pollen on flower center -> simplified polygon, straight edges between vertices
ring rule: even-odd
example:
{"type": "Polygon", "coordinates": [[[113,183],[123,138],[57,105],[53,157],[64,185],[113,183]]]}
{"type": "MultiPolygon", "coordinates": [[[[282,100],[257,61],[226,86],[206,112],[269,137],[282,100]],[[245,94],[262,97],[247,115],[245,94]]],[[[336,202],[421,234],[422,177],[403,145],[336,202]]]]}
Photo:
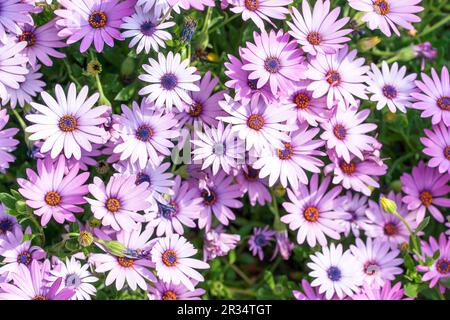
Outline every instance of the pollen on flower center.
{"type": "Polygon", "coordinates": [[[314,222],[318,220],[319,216],[319,211],[316,207],[312,206],[309,206],[303,211],[303,215],[306,220],[310,222],[314,222]]]}
{"type": "Polygon", "coordinates": [[[348,163],[344,161],[342,161],[340,165],[341,170],[346,174],[348,175],[352,175],[356,170],[356,164],[352,162],[348,163]]]}
{"type": "Polygon", "coordinates": [[[248,81],[247,85],[248,85],[250,89],[255,90],[259,89],[257,87],[257,80],[255,79],[248,79],[248,81]]]}
{"type": "Polygon", "coordinates": [[[375,0],[373,4],[374,10],[377,14],[384,15],[388,14],[390,11],[390,6],[387,0],[375,0]]]}
{"type": "Polygon", "coordinates": [[[61,201],[61,197],[57,192],[51,191],[46,194],[44,199],[47,205],[48,204],[50,206],[57,206],[61,201]]]}
{"type": "Polygon", "coordinates": [[[27,266],[31,264],[32,258],[31,254],[27,251],[22,251],[17,257],[17,263],[22,264],[27,266]]]}
{"type": "Polygon", "coordinates": [[[204,189],[201,193],[201,195],[203,199],[203,203],[210,206],[214,204],[217,200],[217,194],[212,190],[207,191],[209,190],[204,189]]]}
{"type": "Polygon", "coordinates": [[[284,147],[285,147],[283,150],[279,149],[277,151],[278,157],[282,160],[290,160],[293,155],[293,149],[290,143],[284,143],[284,147]]]}
{"type": "Polygon", "coordinates": [[[304,92],[298,92],[294,97],[294,99],[293,99],[297,109],[301,109],[304,110],[308,108],[310,101],[310,99],[308,95],[304,92]]]}
{"type": "Polygon", "coordinates": [[[147,125],[142,125],[137,129],[135,134],[137,139],[144,142],[149,142],[151,139],[153,135],[153,130],[147,125]]]}
{"type": "Polygon", "coordinates": [[[395,99],[397,97],[398,93],[395,87],[391,85],[385,85],[382,89],[383,94],[386,98],[391,99],[395,99]]]}
{"type": "Polygon", "coordinates": [[[279,59],[275,57],[270,57],[265,60],[264,65],[265,68],[268,72],[273,74],[278,72],[281,68],[281,63],[279,59]]]}
{"type": "Polygon", "coordinates": [[[249,116],[247,120],[247,126],[251,128],[252,129],[257,130],[257,131],[263,128],[265,123],[264,119],[261,115],[257,114],[253,114],[249,116]]]}
{"type": "Polygon", "coordinates": [[[448,146],[446,146],[444,150],[444,155],[446,159],[450,160],[450,145],[448,146]]]}
{"type": "Polygon", "coordinates": [[[392,222],[387,222],[384,226],[383,230],[386,235],[391,236],[398,234],[398,230],[397,225],[392,222]]]}
{"type": "Polygon", "coordinates": [[[339,268],[334,266],[331,266],[327,271],[327,275],[330,280],[333,281],[338,281],[341,279],[342,275],[342,274],[339,268]]]}
{"type": "Polygon", "coordinates": [[[48,299],[44,296],[42,295],[38,295],[33,298],[32,299],[32,300],[36,300],[36,301],[40,300],[44,301],[42,300],[46,300],[48,299]]]}
{"type": "Polygon", "coordinates": [[[113,213],[114,213],[120,210],[121,206],[120,202],[118,199],[114,198],[108,198],[106,202],[106,206],[107,210],[113,213]]]}
{"type": "Polygon", "coordinates": [[[430,192],[428,191],[422,191],[419,195],[419,199],[422,201],[423,205],[428,206],[432,204],[433,198],[430,192]]]}
{"type": "Polygon", "coordinates": [[[163,253],[162,258],[163,263],[167,266],[170,267],[176,266],[178,262],[178,258],[176,252],[173,250],[169,250],[171,249],[167,250],[163,253]]]}
{"type": "Polygon", "coordinates": [[[373,275],[377,273],[380,269],[377,263],[373,260],[368,260],[364,265],[364,272],[368,275],[373,275]]]}
{"type": "Polygon", "coordinates": [[[310,44],[315,45],[319,45],[321,41],[321,35],[317,32],[310,32],[307,36],[307,40],[310,44]]]}
{"type": "Polygon", "coordinates": [[[150,36],[154,33],[155,27],[155,23],[154,25],[151,21],[147,21],[143,23],[142,24],[140,28],[142,34],[146,36],[150,36]]]}
{"type": "Polygon", "coordinates": [[[340,140],[344,140],[347,134],[347,131],[343,125],[338,124],[334,127],[333,132],[336,138],[338,138],[340,140]]]}
{"type": "Polygon", "coordinates": [[[174,89],[177,85],[178,84],[178,80],[175,74],[169,73],[163,75],[160,80],[161,81],[161,85],[163,88],[164,89],[170,91],[174,89]]]}
{"type": "Polygon", "coordinates": [[[21,35],[18,36],[18,40],[19,42],[26,41],[27,43],[27,47],[32,47],[36,42],[36,37],[33,32],[28,31],[24,31],[21,35]]]}
{"type": "Polygon", "coordinates": [[[259,7],[259,0],[245,0],[245,6],[248,10],[253,11],[257,10],[259,7]]]}
{"type": "Polygon", "coordinates": [[[442,274],[448,274],[450,271],[450,261],[444,258],[440,258],[442,259],[437,260],[435,265],[438,272],[442,274]]]}
{"type": "Polygon", "coordinates": [[[76,130],[77,128],[77,120],[74,116],[70,115],[66,115],[62,117],[61,117],[59,121],[59,127],[61,131],[66,132],[72,132],[76,130]]]}
{"type": "Polygon", "coordinates": [[[162,300],[177,300],[177,294],[175,292],[171,291],[165,291],[162,296],[162,300]]]}
{"type": "Polygon", "coordinates": [[[437,104],[439,108],[445,111],[450,111],[450,97],[446,96],[442,96],[444,97],[440,97],[437,101],[437,104]]]}
{"type": "Polygon", "coordinates": [[[89,17],[89,22],[90,26],[97,29],[98,28],[104,28],[107,23],[107,16],[104,12],[98,11],[94,11],[89,17]]]}
{"type": "Polygon", "coordinates": [[[135,260],[124,257],[118,257],[117,260],[120,266],[121,266],[125,268],[129,268],[133,266],[134,265],[134,261],[135,260]]]}
{"type": "Polygon", "coordinates": [[[327,82],[332,86],[337,86],[339,85],[341,81],[341,77],[339,73],[337,71],[331,70],[327,72],[325,76],[327,82]]]}
{"type": "Polygon", "coordinates": [[[203,106],[202,104],[198,102],[195,102],[189,106],[188,114],[192,117],[197,117],[201,115],[203,111],[203,106]]]}

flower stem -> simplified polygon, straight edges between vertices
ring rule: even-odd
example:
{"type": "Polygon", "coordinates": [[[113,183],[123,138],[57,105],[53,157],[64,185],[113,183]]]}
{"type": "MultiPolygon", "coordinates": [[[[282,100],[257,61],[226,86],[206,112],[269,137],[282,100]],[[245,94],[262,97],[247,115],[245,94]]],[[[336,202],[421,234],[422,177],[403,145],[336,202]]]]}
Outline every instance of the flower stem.
{"type": "Polygon", "coordinates": [[[210,29],[209,33],[212,33],[220,29],[230,22],[234,20],[241,15],[239,14],[234,14],[234,15],[226,19],[220,24],[216,26],[211,29],[210,29]]]}
{"type": "MultiPolygon", "coordinates": [[[[96,83],[98,91],[100,95],[99,103],[102,104],[106,105],[111,106],[111,102],[107,99],[104,93],[103,87],[99,76],[96,72],[95,77],[96,83]]],[[[91,59],[94,60],[96,59],[94,52],[91,49],[90,51],[91,59]]]]}
{"type": "Polygon", "coordinates": [[[421,32],[418,36],[419,37],[421,37],[443,26],[447,23],[450,22],[450,15],[447,15],[446,17],[432,26],[428,28],[427,28],[421,32]]]}
{"type": "Polygon", "coordinates": [[[251,286],[253,285],[253,281],[249,278],[247,276],[244,272],[235,265],[233,264],[229,264],[230,267],[244,280],[247,284],[247,285],[251,286]]]}

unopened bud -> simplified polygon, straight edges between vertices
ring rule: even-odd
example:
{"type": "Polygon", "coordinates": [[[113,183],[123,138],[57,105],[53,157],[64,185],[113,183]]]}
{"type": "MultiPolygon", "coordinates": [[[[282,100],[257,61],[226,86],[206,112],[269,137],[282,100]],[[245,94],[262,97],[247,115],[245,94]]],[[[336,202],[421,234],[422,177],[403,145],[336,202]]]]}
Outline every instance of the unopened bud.
{"type": "Polygon", "coordinates": [[[372,36],[374,37],[366,37],[359,40],[357,44],[357,47],[359,51],[364,52],[369,50],[373,48],[378,45],[381,41],[381,38],[377,36],[372,36]]]}
{"type": "Polygon", "coordinates": [[[89,75],[94,76],[99,75],[102,71],[102,66],[100,62],[98,60],[94,59],[89,62],[87,66],[87,71],[89,75]]]}
{"type": "Polygon", "coordinates": [[[220,59],[218,55],[214,53],[208,53],[207,57],[207,61],[212,62],[219,62],[220,59]]]}
{"type": "Polygon", "coordinates": [[[392,200],[385,197],[381,197],[380,201],[381,203],[382,209],[387,213],[393,214],[397,214],[397,206],[395,202],[395,201],[392,200]]]}
{"type": "Polygon", "coordinates": [[[409,61],[417,56],[416,52],[415,52],[411,46],[408,46],[398,51],[397,56],[398,60],[403,61],[409,61]]]}
{"type": "Polygon", "coordinates": [[[108,252],[115,256],[122,257],[124,256],[127,249],[123,244],[117,241],[103,241],[100,243],[104,244],[108,252]]]}
{"type": "Polygon", "coordinates": [[[82,247],[86,247],[90,246],[93,243],[94,239],[93,234],[85,230],[81,232],[80,233],[78,237],[78,242],[82,247]]]}
{"type": "Polygon", "coordinates": [[[100,227],[101,225],[101,221],[93,217],[93,219],[92,217],[89,221],[89,225],[93,228],[100,227]]]}

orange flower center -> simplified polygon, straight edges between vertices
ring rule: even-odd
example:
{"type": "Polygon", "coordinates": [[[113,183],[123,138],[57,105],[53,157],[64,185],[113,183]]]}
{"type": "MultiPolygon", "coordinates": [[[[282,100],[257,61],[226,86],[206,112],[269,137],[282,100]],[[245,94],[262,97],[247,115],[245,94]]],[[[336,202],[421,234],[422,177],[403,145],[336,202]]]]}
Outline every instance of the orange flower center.
{"type": "Polygon", "coordinates": [[[336,86],[340,84],[341,80],[340,74],[337,71],[331,70],[329,71],[328,71],[325,77],[326,77],[326,81],[332,86],[336,86]]]}
{"type": "Polygon", "coordinates": [[[319,45],[321,41],[321,35],[317,32],[310,32],[307,36],[307,40],[310,44],[315,45],[319,45]]]}
{"type": "Polygon", "coordinates": [[[77,120],[74,116],[70,115],[66,115],[62,117],[61,117],[59,121],[59,127],[61,131],[66,132],[72,132],[76,130],[77,128],[77,120]]]}
{"type": "Polygon", "coordinates": [[[45,202],[50,206],[57,206],[61,201],[61,197],[57,192],[51,191],[45,195],[45,202]]]}
{"type": "Polygon", "coordinates": [[[171,291],[165,291],[163,295],[162,296],[162,300],[177,300],[177,296],[175,292],[171,291]]]}
{"type": "Polygon", "coordinates": [[[387,223],[386,223],[383,229],[385,234],[389,236],[392,236],[398,233],[398,229],[396,225],[394,223],[390,222],[389,222],[387,223]]]}
{"type": "Polygon", "coordinates": [[[192,117],[197,117],[201,115],[203,110],[203,108],[202,104],[198,102],[194,102],[189,108],[188,114],[192,117]]]}
{"type": "Polygon", "coordinates": [[[265,123],[264,119],[261,115],[257,114],[253,114],[248,117],[247,122],[248,127],[249,127],[254,130],[258,130],[262,129],[265,123]]]}
{"type": "Polygon", "coordinates": [[[439,108],[445,111],[450,111],[450,97],[446,96],[442,96],[444,97],[440,97],[437,101],[437,104],[439,108]]]}
{"type": "Polygon", "coordinates": [[[104,12],[98,11],[94,11],[89,17],[89,25],[90,23],[91,27],[96,28],[96,29],[105,27],[105,26],[107,23],[107,16],[104,12]]]}
{"type": "Polygon", "coordinates": [[[296,108],[304,110],[308,108],[310,102],[310,98],[309,97],[306,93],[302,92],[300,92],[296,94],[294,98],[294,103],[296,104],[296,108]]]}
{"type": "Polygon", "coordinates": [[[163,253],[162,258],[163,263],[167,266],[170,267],[176,266],[178,262],[178,258],[176,252],[173,250],[168,250],[163,253]]]}
{"type": "Polygon", "coordinates": [[[113,213],[114,213],[120,210],[121,206],[120,202],[118,199],[114,198],[109,198],[106,202],[106,206],[107,210],[113,213]]]}
{"type": "Polygon", "coordinates": [[[282,160],[290,160],[293,155],[293,149],[290,143],[284,143],[285,148],[283,150],[279,149],[277,151],[278,157],[282,160]]]}
{"type": "Polygon", "coordinates": [[[134,260],[124,257],[118,257],[117,259],[120,266],[124,267],[125,268],[129,268],[133,266],[134,264],[134,260]]]}
{"type": "Polygon", "coordinates": [[[346,174],[348,175],[352,175],[356,170],[356,164],[351,162],[349,163],[342,161],[340,165],[341,170],[346,174]]]}
{"type": "Polygon", "coordinates": [[[257,10],[259,7],[259,0],[245,0],[245,6],[248,10],[253,11],[257,10]]]}
{"type": "Polygon", "coordinates": [[[387,0],[376,0],[373,4],[374,10],[377,14],[384,15],[388,14],[390,11],[390,6],[387,0]]]}
{"type": "Polygon", "coordinates": [[[314,222],[318,220],[319,216],[319,211],[316,207],[312,206],[309,206],[304,210],[303,215],[306,220],[310,222],[314,222]]]}
{"type": "Polygon", "coordinates": [[[419,199],[422,201],[423,205],[428,206],[432,204],[433,197],[429,191],[422,191],[419,196],[419,199]]]}
{"type": "Polygon", "coordinates": [[[32,47],[36,42],[36,37],[32,32],[26,31],[17,37],[19,42],[26,41],[27,43],[27,47],[32,47]]]}

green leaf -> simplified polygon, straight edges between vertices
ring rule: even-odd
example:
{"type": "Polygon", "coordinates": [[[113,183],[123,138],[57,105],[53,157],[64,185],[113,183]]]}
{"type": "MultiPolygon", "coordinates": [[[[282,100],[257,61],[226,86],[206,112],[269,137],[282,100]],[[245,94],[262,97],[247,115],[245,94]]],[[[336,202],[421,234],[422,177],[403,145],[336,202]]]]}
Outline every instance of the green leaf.
{"type": "Polygon", "coordinates": [[[411,283],[407,283],[409,284],[405,284],[405,295],[411,298],[417,298],[419,289],[419,285],[411,283]]]}
{"type": "Polygon", "coordinates": [[[0,193],[0,202],[2,202],[6,207],[10,209],[14,209],[15,207],[16,199],[11,195],[7,193],[0,193]]]}
{"type": "Polygon", "coordinates": [[[415,232],[417,233],[424,230],[429,223],[430,221],[430,217],[426,217],[419,225],[416,229],[415,232]]]}
{"type": "Polygon", "coordinates": [[[266,270],[263,276],[264,280],[270,288],[270,289],[274,290],[275,286],[275,280],[273,275],[271,271],[266,270]]]}
{"type": "Polygon", "coordinates": [[[235,250],[231,250],[233,251],[230,251],[229,256],[229,262],[230,264],[234,264],[236,260],[236,254],[235,250]]]}

